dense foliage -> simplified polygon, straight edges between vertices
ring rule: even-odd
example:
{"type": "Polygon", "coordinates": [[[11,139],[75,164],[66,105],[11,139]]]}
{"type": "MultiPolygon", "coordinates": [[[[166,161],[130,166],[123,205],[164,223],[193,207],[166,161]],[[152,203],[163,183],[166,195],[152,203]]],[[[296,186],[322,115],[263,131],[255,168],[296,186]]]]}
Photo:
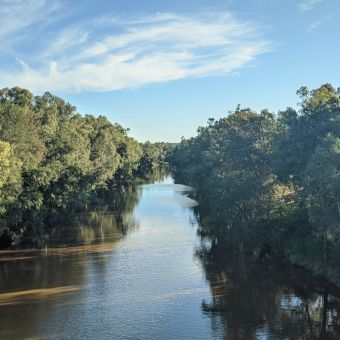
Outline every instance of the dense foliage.
{"type": "Polygon", "coordinates": [[[49,93],[39,96],[34,96],[27,90],[16,87],[11,89],[7,88],[0,89],[0,243],[5,244],[15,243],[16,238],[21,238],[23,234],[45,233],[46,223],[39,223],[47,220],[51,221],[66,210],[76,209],[96,200],[110,190],[124,186],[137,176],[141,176],[165,162],[166,144],[139,143],[127,135],[127,130],[118,124],[113,124],[104,116],[95,117],[91,115],[82,116],[76,112],[76,107],[49,93]]]}
{"type": "Polygon", "coordinates": [[[204,202],[198,213],[202,223],[202,234],[208,234],[216,244],[230,237],[238,241],[241,248],[260,254],[271,252],[284,253],[300,263],[305,261],[315,267],[326,268],[324,263],[336,265],[336,259],[340,252],[340,102],[339,93],[331,85],[327,84],[310,91],[304,86],[297,92],[301,99],[299,111],[289,108],[275,115],[265,110],[260,113],[247,109],[238,108],[226,117],[216,121],[211,119],[206,127],[199,128],[197,137],[182,141],[174,151],[172,161],[176,168],[177,175],[198,189],[199,200],[204,202]]]}

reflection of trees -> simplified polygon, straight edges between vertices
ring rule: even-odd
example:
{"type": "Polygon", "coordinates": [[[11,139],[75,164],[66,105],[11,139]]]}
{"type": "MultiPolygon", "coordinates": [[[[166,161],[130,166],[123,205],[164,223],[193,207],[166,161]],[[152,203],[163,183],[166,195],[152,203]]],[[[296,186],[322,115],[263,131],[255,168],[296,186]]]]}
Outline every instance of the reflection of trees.
{"type": "Polygon", "coordinates": [[[150,184],[163,181],[165,178],[171,174],[170,170],[166,167],[162,166],[164,167],[159,167],[156,169],[155,169],[144,176],[142,183],[145,184],[150,184]]]}
{"type": "Polygon", "coordinates": [[[83,287],[88,270],[88,260],[83,256],[74,255],[64,256],[46,256],[43,254],[39,255],[32,253],[27,254],[18,252],[18,256],[27,256],[27,258],[17,261],[3,261],[0,265],[0,292],[4,293],[9,291],[26,293],[25,299],[13,298],[13,303],[0,305],[0,338],[5,339],[14,339],[35,338],[37,330],[41,329],[45,326],[44,321],[54,318],[53,314],[59,305],[82,300],[83,292],[83,287]],[[47,292],[46,296],[42,295],[34,295],[34,289],[43,289],[47,292]],[[49,291],[53,292],[49,295],[49,291]]]}
{"type": "MultiPolygon", "coordinates": [[[[19,250],[2,254],[2,262],[0,262],[0,292],[4,293],[9,291],[22,293],[26,294],[23,300],[20,296],[9,305],[0,305],[0,337],[9,338],[21,338],[36,337],[35,332],[43,332],[50,319],[52,324],[58,317],[58,313],[72,315],[73,309],[86,298],[90,280],[105,279],[107,257],[101,253],[114,249],[115,241],[125,235],[132,229],[137,227],[137,223],[133,217],[133,211],[139,199],[140,193],[136,187],[130,186],[120,190],[121,192],[115,191],[116,199],[113,195],[107,202],[114,202],[114,204],[104,203],[88,207],[87,211],[64,217],[64,222],[53,226],[54,232],[47,241],[49,247],[45,250],[19,250]],[[51,295],[39,296],[35,291],[40,289],[51,295]],[[91,256],[83,255],[90,252],[91,256]],[[19,321],[21,327],[17,327],[19,321]]],[[[49,337],[53,338],[53,333],[48,333],[49,337]]]]}
{"type": "Polygon", "coordinates": [[[94,244],[112,242],[126,235],[128,231],[136,228],[137,224],[133,216],[133,211],[139,199],[140,193],[135,186],[122,187],[118,190],[112,191],[106,199],[106,202],[113,202],[110,204],[103,204],[88,206],[87,210],[68,217],[68,220],[55,226],[53,234],[48,242],[48,246],[63,245],[90,245],[94,244]]]}
{"type": "MultiPolygon", "coordinates": [[[[77,214],[65,216],[63,222],[53,226],[54,232],[47,241],[47,247],[76,246],[84,246],[107,243],[111,243],[127,234],[128,231],[137,227],[137,223],[133,217],[133,211],[139,199],[140,193],[136,187],[129,186],[124,192],[119,195],[119,200],[112,200],[115,204],[99,205],[88,207],[88,210],[77,214]]],[[[9,287],[16,289],[16,282],[19,286],[17,288],[43,287],[49,287],[50,283],[54,285],[69,285],[71,282],[64,282],[64,278],[68,277],[67,272],[72,270],[76,267],[79,274],[87,262],[75,256],[69,256],[66,258],[63,256],[44,256],[47,254],[55,255],[62,254],[76,255],[82,251],[76,251],[71,247],[69,253],[66,248],[57,248],[61,251],[50,252],[48,248],[46,254],[44,251],[40,252],[34,251],[18,250],[12,254],[11,252],[3,256],[8,257],[8,261],[2,261],[0,275],[0,290],[9,287]],[[21,257],[24,261],[10,261],[11,257],[21,257]],[[15,280],[11,281],[12,276],[15,280]]]]}
{"type": "Polygon", "coordinates": [[[340,291],[313,276],[308,272],[284,263],[264,262],[260,263],[242,255],[230,244],[222,249],[214,243],[210,249],[202,247],[197,253],[201,260],[211,289],[212,301],[202,301],[202,311],[211,318],[213,327],[216,331],[221,330],[225,339],[255,339],[264,334],[271,339],[338,339],[340,335],[340,291]]]}

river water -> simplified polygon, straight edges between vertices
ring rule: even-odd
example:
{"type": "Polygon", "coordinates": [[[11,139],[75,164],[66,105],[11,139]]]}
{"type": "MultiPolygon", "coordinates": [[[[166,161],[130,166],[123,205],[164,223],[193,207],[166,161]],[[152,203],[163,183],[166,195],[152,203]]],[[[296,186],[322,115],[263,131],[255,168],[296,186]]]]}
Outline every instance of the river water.
{"type": "Polygon", "coordinates": [[[49,240],[47,249],[6,252],[0,252],[0,339],[273,339],[340,339],[339,304],[338,291],[303,270],[287,265],[249,261],[237,255],[233,250],[215,251],[210,242],[202,240],[197,234],[196,202],[187,196],[191,188],[174,183],[170,176],[158,182],[142,185],[130,192],[123,211],[118,212],[111,209],[94,210],[72,217],[69,222],[58,228],[63,237],[57,233],[49,240]]]}

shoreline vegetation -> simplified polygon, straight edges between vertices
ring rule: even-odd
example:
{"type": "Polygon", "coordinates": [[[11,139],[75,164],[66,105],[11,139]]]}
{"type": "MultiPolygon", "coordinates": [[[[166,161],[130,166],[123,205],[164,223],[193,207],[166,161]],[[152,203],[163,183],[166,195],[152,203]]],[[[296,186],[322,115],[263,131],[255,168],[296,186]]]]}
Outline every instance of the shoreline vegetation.
{"type": "Polygon", "coordinates": [[[288,108],[275,114],[265,110],[258,113],[248,108],[242,110],[239,105],[236,110],[219,120],[209,119],[207,126],[198,128],[197,137],[183,139],[173,152],[172,161],[177,181],[193,186],[196,190],[196,198],[200,204],[196,209],[199,222],[199,233],[212,241],[212,247],[221,252],[232,243],[239,253],[257,260],[279,257],[284,257],[294,264],[302,266],[340,285],[340,184],[340,89],[336,90],[330,84],[326,84],[312,91],[303,86],[296,92],[300,98],[299,110],[288,108]]]}
{"type": "Polygon", "coordinates": [[[80,115],[74,106],[47,92],[41,96],[35,96],[28,90],[17,87],[0,89],[0,248],[15,247],[27,242],[31,245],[42,247],[51,230],[51,226],[62,219],[64,215],[85,209],[88,205],[117,204],[124,200],[127,189],[139,179],[146,178],[151,172],[165,164],[165,156],[173,144],[167,143],[139,143],[128,135],[129,130],[116,123],[112,124],[105,116],[80,115]]]}
{"type": "Polygon", "coordinates": [[[199,127],[196,137],[184,139],[179,143],[139,143],[128,135],[128,130],[117,123],[113,124],[104,116],[80,115],[74,106],[47,92],[41,96],[34,96],[30,91],[16,87],[0,89],[0,247],[10,249],[32,247],[43,248],[51,233],[56,233],[62,238],[63,230],[55,230],[69,216],[78,212],[91,211],[91,207],[115,206],[118,210],[128,204],[125,199],[136,184],[150,180],[166,166],[171,166],[176,182],[190,185],[196,189],[191,195],[201,204],[194,208],[199,222],[199,234],[210,240],[213,250],[223,255],[230,246],[241,255],[257,261],[279,257],[306,268],[340,285],[340,223],[340,92],[328,83],[314,90],[303,87],[296,91],[300,98],[299,110],[288,108],[275,114],[263,109],[260,113],[239,107],[220,120],[209,119],[206,127],[199,127]]]}

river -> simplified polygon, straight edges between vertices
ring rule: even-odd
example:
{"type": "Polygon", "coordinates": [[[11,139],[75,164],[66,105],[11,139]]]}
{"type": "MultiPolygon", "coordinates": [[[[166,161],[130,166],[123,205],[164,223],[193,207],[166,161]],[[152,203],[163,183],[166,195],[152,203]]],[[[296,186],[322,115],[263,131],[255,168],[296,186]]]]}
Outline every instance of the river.
{"type": "Polygon", "coordinates": [[[339,292],[307,272],[292,266],[272,263],[256,263],[241,258],[233,251],[214,251],[209,242],[201,239],[197,233],[198,224],[195,212],[196,201],[188,197],[189,187],[173,183],[171,176],[160,181],[140,186],[129,194],[125,210],[118,213],[110,209],[86,212],[73,217],[69,224],[61,226],[43,250],[0,251],[0,339],[273,339],[306,339],[321,338],[338,339],[340,335],[339,309],[339,292]]]}

